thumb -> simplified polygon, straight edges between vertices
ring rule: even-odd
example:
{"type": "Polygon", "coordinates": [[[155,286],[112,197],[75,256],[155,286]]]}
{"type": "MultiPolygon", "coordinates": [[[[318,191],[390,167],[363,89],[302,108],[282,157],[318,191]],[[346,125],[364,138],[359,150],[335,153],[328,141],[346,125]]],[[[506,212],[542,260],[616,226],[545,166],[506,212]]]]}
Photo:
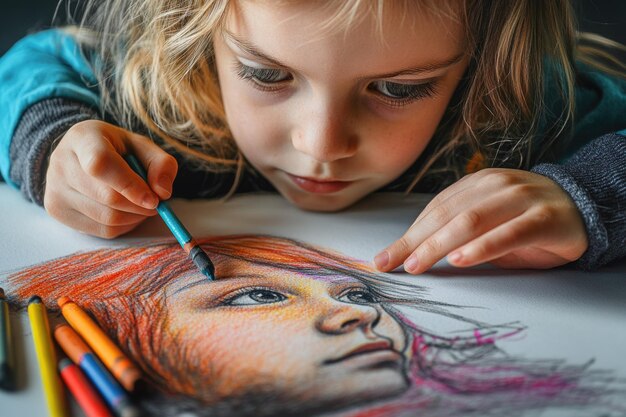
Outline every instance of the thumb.
{"type": "Polygon", "coordinates": [[[166,200],[170,198],[172,194],[173,183],[177,173],[178,167],[176,159],[171,155],[166,152],[149,139],[143,136],[128,132],[128,143],[132,151],[145,169],[147,173],[147,181],[151,189],[158,195],[161,200],[166,200]]]}

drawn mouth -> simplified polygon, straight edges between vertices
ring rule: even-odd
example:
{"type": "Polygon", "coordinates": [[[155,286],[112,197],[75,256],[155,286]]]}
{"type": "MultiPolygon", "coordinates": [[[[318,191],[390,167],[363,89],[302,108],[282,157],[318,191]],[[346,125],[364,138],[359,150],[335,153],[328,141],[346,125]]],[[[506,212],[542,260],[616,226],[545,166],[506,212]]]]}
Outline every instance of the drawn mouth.
{"type": "Polygon", "coordinates": [[[390,343],[386,341],[382,341],[380,342],[370,343],[362,345],[354,349],[339,357],[328,359],[323,362],[324,365],[330,365],[341,362],[347,361],[360,356],[371,355],[375,355],[380,356],[380,359],[387,361],[392,360],[394,363],[400,355],[400,354],[392,349],[390,343]]]}

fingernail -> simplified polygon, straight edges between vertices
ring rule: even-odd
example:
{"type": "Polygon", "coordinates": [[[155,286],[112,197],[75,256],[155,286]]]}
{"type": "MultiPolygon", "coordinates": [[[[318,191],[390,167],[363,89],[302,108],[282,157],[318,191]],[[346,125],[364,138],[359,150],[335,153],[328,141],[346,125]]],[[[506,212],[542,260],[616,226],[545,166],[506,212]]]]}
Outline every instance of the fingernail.
{"type": "Polygon", "coordinates": [[[155,187],[159,189],[160,193],[167,196],[168,199],[171,194],[171,190],[170,192],[169,187],[172,181],[170,177],[165,175],[159,177],[155,186],[155,187]]]}
{"type": "Polygon", "coordinates": [[[374,261],[378,269],[382,269],[388,265],[389,261],[389,255],[387,251],[384,251],[375,256],[374,261]]]}
{"type": "Polygon", "coordinates": [[[412,254],[404,263],[404,268],[407,272],[411,272],[417,269],[419,262],[416,255],[412,254]]]}
{"type": "Polygon", "coordinates": [[[448,255],[448,260],[451,262],[455,263],[461,260],[462,256],[461,252],[457,251],[453,252],[448,255]]]}
{"type": "Polygon", "coordinates": [[[158,205],[159,201],[157,197],[150,193],[145,193],[144,196],[142,200],[142,204],[145,208],[152,209],[153,209],[158,205]]]}

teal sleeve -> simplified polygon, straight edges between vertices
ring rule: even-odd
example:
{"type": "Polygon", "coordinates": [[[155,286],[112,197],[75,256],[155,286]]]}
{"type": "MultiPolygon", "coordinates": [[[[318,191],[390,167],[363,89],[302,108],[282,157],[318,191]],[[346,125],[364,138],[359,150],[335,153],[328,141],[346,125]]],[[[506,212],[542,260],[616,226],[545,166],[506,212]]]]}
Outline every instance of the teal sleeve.
{"type": "Polygon", "coordinates": [[[587,66],[580,65],[576,80],[574,130],[561,161],[566,160],[586,144],[597,138],[610,133],[616,133],[624,135],[626,131],[626,79],[610,76],[587,66]]]}
{"type": "Polygon", "coordinates": [[[75,100],[97,108],[100,102],[96,78],[89,64],[81,52],[78,44],[70,34],[58,29],[52,29],[27,36],[15,44],[0,60],[0,172],[4,180],[15,187],[9,178],[11,162],[10,157],[10,146],[13,135],[21,116],[27,108],[36,103],[49,98],[66,98],[75,100]]]}
{"type": "Polygon", "coordinates": [[[581,145],[605,134],[626,131],[626,79],[613,77],[583,66],[579,71],[578,76],[576,94],[576,109],[574,141],[581,145]]]}

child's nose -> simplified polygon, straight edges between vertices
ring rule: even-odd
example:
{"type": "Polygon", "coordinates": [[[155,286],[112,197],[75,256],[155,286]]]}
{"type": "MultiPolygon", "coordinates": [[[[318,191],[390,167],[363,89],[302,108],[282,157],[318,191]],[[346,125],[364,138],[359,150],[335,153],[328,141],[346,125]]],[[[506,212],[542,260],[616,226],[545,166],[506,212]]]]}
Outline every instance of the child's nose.
{"type": "Polygon", "coordinates": [[[298,126],[292,131],[292,143],[295,149],[320,162],[330,162],[351,157],[357,153],[358,137],[349,127],[349,115],[345,112],[340,112],[330,106],[324,106],[324,108],[306,113],[300,118],[298,126]]]}

